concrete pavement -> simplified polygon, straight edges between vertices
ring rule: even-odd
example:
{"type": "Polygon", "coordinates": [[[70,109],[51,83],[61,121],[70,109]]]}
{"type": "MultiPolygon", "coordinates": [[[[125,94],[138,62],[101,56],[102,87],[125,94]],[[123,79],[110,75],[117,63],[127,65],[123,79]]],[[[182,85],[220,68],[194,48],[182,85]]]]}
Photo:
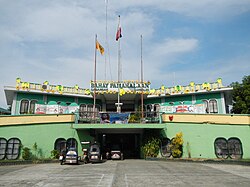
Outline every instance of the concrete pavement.
{"type": "Polygon", "coordinates": [[[108,161],[103,163],[80,165],[61,165],[58,163],[25,165],[5,166],[0,166],[0,186],[33,186],[37,187],[42,186],[50,187],[65,186],[103,186],[108,187],[115,186],[125,186],[123,187],[132,186],[202,186],[250,186],[250,167],[248,166],[223,164],[183,162],[153,161],[143,160],[125,160],[123,161],[108,161]]]}

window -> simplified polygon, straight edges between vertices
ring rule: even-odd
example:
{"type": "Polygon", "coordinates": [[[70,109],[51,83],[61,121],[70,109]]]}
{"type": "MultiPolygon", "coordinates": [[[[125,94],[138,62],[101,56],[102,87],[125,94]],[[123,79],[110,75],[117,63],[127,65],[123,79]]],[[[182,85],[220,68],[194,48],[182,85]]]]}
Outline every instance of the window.
{"type": "Polygon", "coordinates": [[[7,159],[14,160],[12,159],[17,159],[19,156],[19,152],[21,143],[19,139],[16,138],[12,138],[8,140],[6,154],[7,159]]]}
{"type": "Polygon", "coordinates": [[[227,158],[229,157],[233,159],[241,159],[243,155],[242,147],[242,143],[241,143],[240,139],[236,138],[230,138],[227,140],[224,138],[217,138],[215,141],[214,146],[215,144],[215,153],[218,158],[227,158]]]}
{"type": "Polygon", "coordinates": [[[6,150],[7,144],[7,140],[3,138],[0,138],[0,160],[4,159],[5,157],[6,150]]]}
{"type": "Polygon", "coordinates": [[[152,117],[152,105],[150,104],[148,105],[146,105],[146,117],[152,117]]]}
{"type": "Polygon", "coordinates": [[[209,101],[209,112],[212,113],[218,113],[218,109],[217,102],[215,99],[213,99],[209,101]]]}
{"type": "Polygon", "coordinates": [[[242,145],[241,141],[237,138],[229,138],[228,141],[228,150],[230,158],[235,159],[241,159],[243,154],[242,149],[242,145]]]}
{"type": "Polygon", "coordinates": [[[219,158],[228,158],[228,144],[226,139],[224,138],[217,138],[214,143],[215,153],[218,159],[219,158]]]}
{"type": "Polygon", "coordinates": [[[37,100],[32,100],[30,101],[29,112],[32,114],[36,113],[35,112],[35,105],[37,102],[37,100]]]}
{"type": "Polygon", "coordinates": [[[218,113],[218,108],[217,101],[214,99],[210,99],[209,101],[207,100],[203,100],[203,101],[205,108],[205,112],[208,113],[218,113]]]}
{"type": "Polygon", "coordinates": [[[160,105],[158,104],[154,104],[154,117],[159,117],[160,105]]]}
{"type": "Polygon", "coordinates": [[[68,139],[67,140],[67,148],[76,148],[77,150],[77,142],[74,138],[70,138],[68,139]]]}
{"type": "Polygon", "coordinates": [[[171,155],[171,150],[170,143],[171,145],[171,140],[167,138],[164,138],[161,142],[161,147],[160,152],[161,150],[161,155],[164,157],[170,157],[171,155]]]}
{"type": "Polygon", "coordinates": [[[203,100],[204,105],[205,109],[205,113],[209,113],[209,109],[208,102],[207,100],[203,100]]]}
{"type": "Polygon", "coordinates": [[[25,99],[21,101],[20,112],[20,114],[28,114],[29,105],[29,101],[25,99]]]}
{"type": "Polygon", "coordinates": [[[54,149],[58,151],[60,154],[62,150],[66,149],[66,140],[63,138],[59,138],[55,141],[54,148],[54,149]]]}

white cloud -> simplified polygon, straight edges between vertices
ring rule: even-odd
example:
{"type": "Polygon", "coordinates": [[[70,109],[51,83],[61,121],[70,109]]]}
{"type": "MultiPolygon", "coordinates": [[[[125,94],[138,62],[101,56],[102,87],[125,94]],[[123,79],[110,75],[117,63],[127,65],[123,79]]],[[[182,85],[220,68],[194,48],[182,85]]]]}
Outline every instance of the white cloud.
{"type": "MultiPolygon", "coordinates": [[[[123,79],[138,79],[140,75],[140,35],[143,34],[143,55],[145,78],[157,84],[164,84],[173,78],[172,72],[167,72],[166,67],[176,62],[179,58],[193,53],[204,46],[197,37],[191,35],[182,36],[181,32],[175,39],[168,36],[160,42],[154,40],[158,34],[166,36],[162,31],[156,30],[164,21],[164,12],[174,12],[181,15],[194,17],[210,19],[215,21],[219,18],[226,18],[249,11],[250,4],[249,0],[223,0],[219,1],[211,0],[196,1],[164,0],[132,0],[108,1],[108,28],[109,50],[106,45],[105,38],[105,1],[72,0],[34,1],[15,1],[1,0],[0,5],[0,66],[0,106],[5,106],[5,98],[3,91],[3,85],[15,85],[15,77],[21,77],[24,81],[42,82],[46,80],[53,84],[61,84],[72,86],[76,83],[85,88],[89,86],[89,82],[93,77],[94,47],[94,38],[97,33],[99,42],[105,47],[105,53],[111,55],[107,57],[107,79],[113,78],[115,80],[117,76],[117,43],[114,39],[117,25],[117,16],[121,13],[122,34],[121,43],[122,51],[123,79]]],[[[229,64],[215,68],[207,67],[210,71],[199,69],[194,73],[192,69],[176,73],[176,80],[191,80],[193,76],[197,80],[210,76],[213,78],[223,74],[231,81],[230,74],[234,74],[238,78],[241,73],[235,73],[233,60],[228,60],[229,64]]],[[[97,63],[98,73],[97,79],[104,79],[105,57],[98,54],[98,59],[97,63]]],[[[241,61],[241,66],[237,66],[239,72],[247,72],[246,64],[248,64],[246,58],[234,58],[237,63],[241,61]]],[[[185,25],[185,29],[194,29],[185,25]]],[[[173,28],[178,30],[183,28],[173,28]]]]}
{"type": "Polygon", "coordinates": [[[184,53],[190,52],[194,50],[198,47],[198,40],[193,38],[189,39],[183,39],[167,38],[161,43],[157,44],[154,46],[152,56],[153,54],[156,56],[162,56],[160,57],[167,56],[178,55],[184,53]]]}
{"type": "Polygon", "coordinates": [[[237,0],[239,1],[231,0],[219,0],[221,1],[215,0],[190,1],[184,0],[139,0],[135,1],[131,0],[121,0],[113,2],[116,7],[120,7],[120,9],[135,7],[146,7],[155,8],[162,11],[168,11],[173,12],[184,15],[193,17],[206,18],[211,19],[215,21],[244,13],[250,10],[250,0],[237,0]]]}

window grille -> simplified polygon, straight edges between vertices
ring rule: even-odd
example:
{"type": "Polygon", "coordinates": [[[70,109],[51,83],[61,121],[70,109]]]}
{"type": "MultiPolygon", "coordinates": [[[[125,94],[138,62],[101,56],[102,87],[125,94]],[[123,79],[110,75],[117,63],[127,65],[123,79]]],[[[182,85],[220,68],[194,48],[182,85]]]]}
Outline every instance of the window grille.
{"type": "Polygon", "coordinates": [[[217,138],[214,143],[215,153],[218,159],[219,158],[228,158],[228,143],[226,139],[224,138],[217,138]]]}
{"type": "Polygon", "coordinates": [[[80,117],[85,118],[87,117],[87,106],[85,104],[81,104],[79,109],[79,113],[80,117]]]}
{"type": "Polygon", "coordinates": [[[243,154],[242,148],[242,144],[240,140],[237,138],[229,138],[228,141],[228,150],[230,158],[235,159],[241,159],[243,154]]]}
{"type": "Polygon", "coordinates": [[[0,138],[0,160],[4,159],[6,154],[7,142],[7,140],[3,138],[0,138]]]}
{"type": "Polygon", "coordinates": [[[21,102],[20,109],[20,114],[28,114],[29,105],[29,101],[25,99],[26,100],[22,100],[21,102]]]}
{"type": "Polygon", "coordinates": [[[19,139],[15,138],[12,138],[8,140],[7,145],[6,154],[6,158],[10,160],[17,159],[19,157],[20,151],[20,147],[21,143],[19,139]]]}
{"type": "Polygon", "coordinates": [[[35,105],[37,102],[37,100],[32,100],[30,101],[29,112],[32,114],[36,113],[35,112],[35,105]]]}
{"type": "Polygon", "coordinates": [[[214,98],[213,100],[210,100],[209,103],[209,112],[212,113],[218,113],[218,107],[217,102],[214,98]]]}

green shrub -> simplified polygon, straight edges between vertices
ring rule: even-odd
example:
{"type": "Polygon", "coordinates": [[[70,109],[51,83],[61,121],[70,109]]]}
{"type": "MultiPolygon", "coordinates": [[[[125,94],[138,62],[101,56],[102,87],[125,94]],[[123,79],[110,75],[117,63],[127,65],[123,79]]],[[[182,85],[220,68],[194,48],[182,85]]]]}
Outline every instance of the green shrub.
{"type": "Polygon", "coordinates": [[[28,147],[24,147],[23,149],[22,147],[22,158],[25,160],[31,160],[32,158],[32,154],[29,148],[28,147]]]}
{"type": "Polygon", "coordinates": [[[136,113],[130,115],[129,120],[128,122],[131,123],[139,123],[141,119],[140,112],[137,111],[136,113]]]}
{"type": "Polygon", "coordinates": [[[57,150],[52,150],[51,153],[51,158],[54,159],[58,159],[59,157],[59,151],[57,150]]]}
{"type": "Polygon", "coordinates": [[[32,152],[36,154],[32,155],[32,160],[37,160],[38,158],[38,153],[37,155],[38,150],[38,146],[36,142],[35,142],[32,147],[32,148],[34,152],[32,152]]]}
{"type": "Polygon", "coordinates": [[[158,154],[160,149],[160,140],[159,138],[155,138],[154,137],[150,138],[142,147],[142,150],[144,154],[144,156],[145,158],[150,157],[157,157],[158,154]]]}

